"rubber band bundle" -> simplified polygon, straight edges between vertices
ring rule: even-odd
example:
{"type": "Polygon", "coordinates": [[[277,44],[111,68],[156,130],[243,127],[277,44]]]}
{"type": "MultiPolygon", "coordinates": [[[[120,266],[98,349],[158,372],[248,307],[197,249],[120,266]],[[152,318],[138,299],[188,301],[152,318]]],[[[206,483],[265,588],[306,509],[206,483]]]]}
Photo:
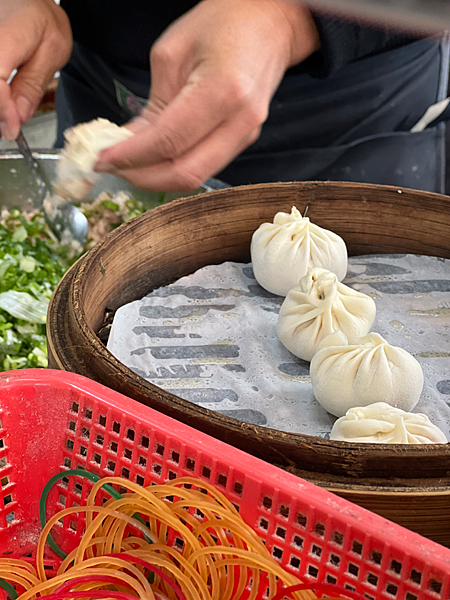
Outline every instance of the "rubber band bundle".
{"type": "Polygon", "coordinates": [[[267,596],[269,600],[282,600],[285,596],[296,600],[313,600],[317,598],[312,589],[330,596],[360,599],[359,595],[330,584],[308,584],[286,571],[273,559],[260,538],[243,520],[232,503],[211,485],[189,477],[179,478],[165,484],[144,488],[127,480],[113,477],[101,479],[84,471],[73,470],[53,477],[44,489],[40,509],[43,528],[37,547],[35,567],[22,560],[0,557],[0,584],[12,600],[32,600],[45,596],[46,600],[60,600],[72,598],[107,598],[115,600],[238,600],[244,596],[250,600],[267,596]],[[45,506],[48,492],[57,480],[70,475],[82,475],[94,482],[84,506],[71,506],[50,517],[47,523],[45,506]],[[77,547],[67,554],[58,547],[51,536],[51,530],[60,519],[73,514],[84,514],[85,530],[77,547]],[[62,559],[57,575],[48,580],[44,564],[44,551],[47,542],[62,559]],[[111,497],[100,503],[101,490],[111,497]],[[118,493],[116,487],[127,489],[125,494],[118,493]],[[176,546],[168,542],[176,538],[176,546]]]}

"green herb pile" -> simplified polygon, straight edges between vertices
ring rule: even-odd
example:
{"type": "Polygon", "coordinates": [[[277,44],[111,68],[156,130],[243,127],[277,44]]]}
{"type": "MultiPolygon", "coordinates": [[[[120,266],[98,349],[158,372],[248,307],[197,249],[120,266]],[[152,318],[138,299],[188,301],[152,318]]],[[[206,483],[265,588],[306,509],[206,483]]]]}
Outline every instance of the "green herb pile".
{"type": "MultiPolygon", "coordinates": [[[[60,246],[50,231],[41,212],[27,218],[17,209],[13,209],[0,226],[0,371],[36,367],[47,367],[46,326],[47,309],[54,289],[68,268],[88,249],[92,246],[92,240],[88,240],[85,250],[77,256],[70,256],[67,247],[60,246]]],[[[84,211],[90,223],[109,217],[110,230],[146,210],[141,203],[130,200],[126,211],[110,200],[104,200],[97,205],[84,211]]]]}

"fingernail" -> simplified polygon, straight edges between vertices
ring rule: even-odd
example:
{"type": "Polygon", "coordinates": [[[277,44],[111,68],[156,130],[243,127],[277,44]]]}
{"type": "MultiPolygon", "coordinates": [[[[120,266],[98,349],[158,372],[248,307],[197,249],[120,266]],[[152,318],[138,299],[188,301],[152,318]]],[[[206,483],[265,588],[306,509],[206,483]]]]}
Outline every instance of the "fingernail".
{"type": "Polygon", "coordinates": [[[98,161],[94,166],[94,171],[100,173],[112,173],[115,171],[115,167],[110,163],[102,161],[98,161]]]}
{"type": "Polygon", "coordinates": [[[19,113],[22,123],[28,121],[31,116],[31,105],[30,101],[26,98],[22,96],[17,98],[16,103],[17,109],[19,113]]]}
{"type": "Polygon", "coordinates": [[[8,141],[12,141],[14,138],[11,137],[9,128],[6,122],[0,122],[0,129],[1,137],[8,141]]]}
{"type": "Polygon", "coordinates": [[[149,126],[150,124],[149,120],[146,118],[142,116],[137,116],[132,119],[131,120],[129,123],[130,124],[142,126],[149,126]]]}

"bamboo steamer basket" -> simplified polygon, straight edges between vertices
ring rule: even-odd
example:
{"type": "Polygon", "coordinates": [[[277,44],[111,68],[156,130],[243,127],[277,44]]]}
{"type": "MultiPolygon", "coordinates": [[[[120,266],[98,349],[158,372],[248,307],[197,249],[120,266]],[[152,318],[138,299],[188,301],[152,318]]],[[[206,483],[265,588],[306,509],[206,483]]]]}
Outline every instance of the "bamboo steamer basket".
{"type": "Polygon", "coordinates": [[[306,208],[312,221],[343,236],[351,255],[382,253],[412,253],[450,258],[450,199],[441,195],[393,187],[351,183],[303,182],[265,184],[225,189],[178,200],[157,208],[121,226],[72,267],[59,284],[50,304],[47,332],[50,367],[75,372],[88,377],[200,430],[307,479],[442,544],[450,546],[450,444],[417,446],[350,444],[250,425],[195,405],[149,383],[118,361],[106,348],[97,335],[104,321],[105,313],[140,298],[153,289],[168,284],[204,266],[228,261],[249,262],[251,235],[263,221],[271,221],[276,211],[289,211],[294,204],[303,215],[306,208]]]}

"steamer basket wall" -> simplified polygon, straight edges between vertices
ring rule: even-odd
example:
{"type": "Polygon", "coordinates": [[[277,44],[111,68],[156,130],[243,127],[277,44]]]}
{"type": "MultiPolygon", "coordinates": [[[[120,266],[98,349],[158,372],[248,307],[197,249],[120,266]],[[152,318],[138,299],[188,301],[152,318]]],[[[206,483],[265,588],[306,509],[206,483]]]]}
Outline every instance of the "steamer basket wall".
{"type": "Polygon", "coordinates": [[[54,294],[49,310],[48,339],[50,367],[84,375],[213,436],[299,475],[439,542],[450,545],[450,445],[406,446],[348,444],[249,425],[197,406],[151,384],[120,363],[104,346],[97,334],[104,320],[106,309],[115,310],[124,304],[140,298],[153,289],[172,282],[206,265],[230,261],[250,261],[249,249],[252,233],[263,221],[271,221],[276,211],[289,211],[294,204],[303,215],[306,208],[312,221],[343,236],[351,255],[382,253],[414,253],[450,258],[450,201],[446,196],[398,188],[361,184],[308,182],[258,185],[227,189],[178,200],[149,212],[118,228],[67,273],[54,294]]]}

